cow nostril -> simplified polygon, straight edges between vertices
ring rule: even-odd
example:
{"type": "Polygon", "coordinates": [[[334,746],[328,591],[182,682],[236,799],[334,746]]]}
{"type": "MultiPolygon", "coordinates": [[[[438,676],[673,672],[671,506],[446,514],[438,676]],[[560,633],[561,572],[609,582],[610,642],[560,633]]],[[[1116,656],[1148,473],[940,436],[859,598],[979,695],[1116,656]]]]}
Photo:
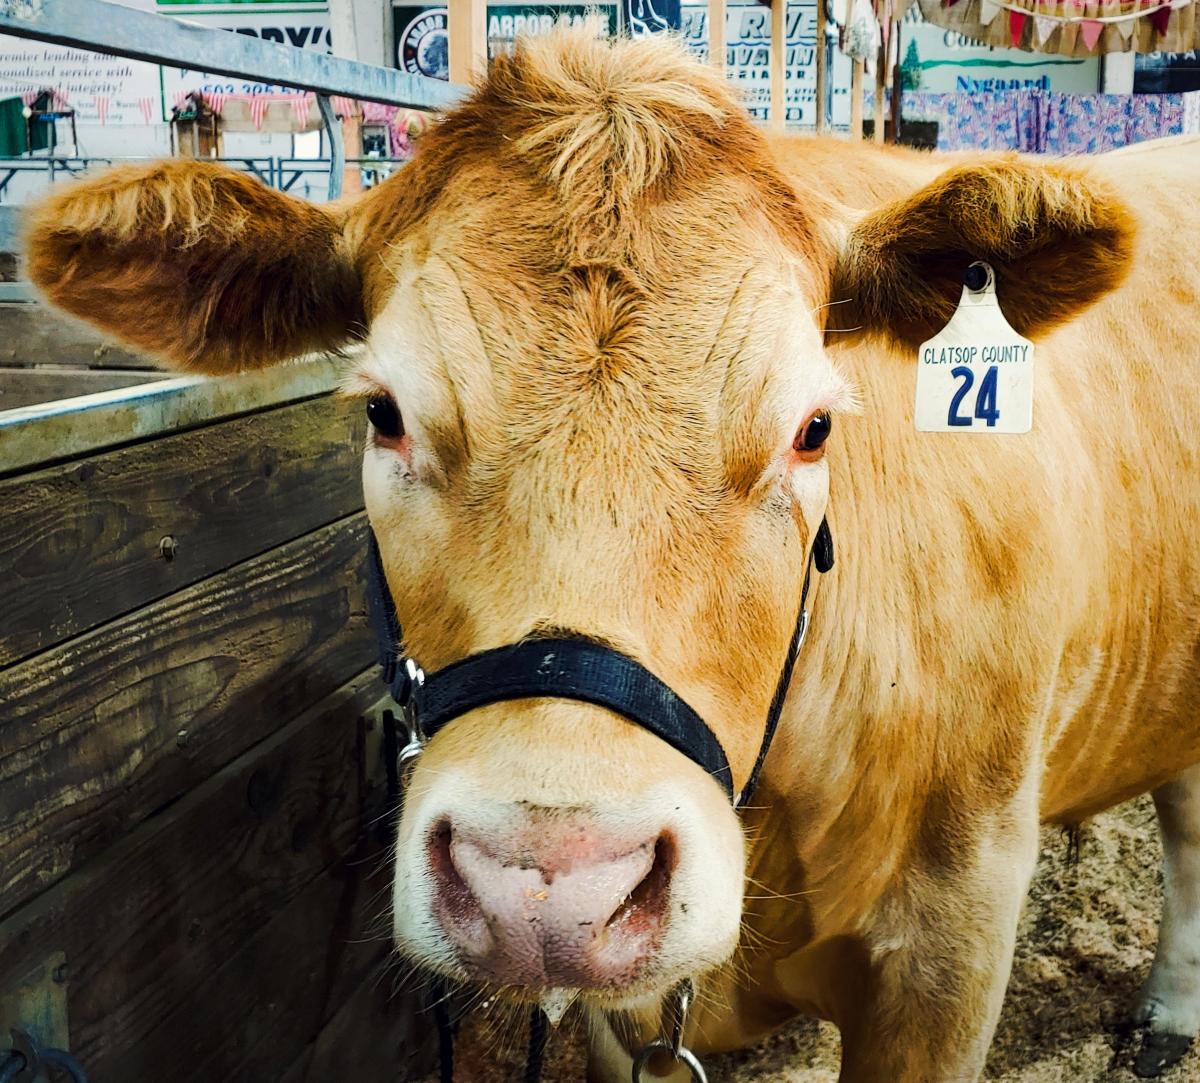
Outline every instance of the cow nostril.
{"type": "Polygon", "coordinates": [[[444,818],[435,825],[429,836],[428,852],[432,870],[437,882],[442,903],[454,917],[461,921],[475,917],[478,910],[478,901],[455,864],[452,853],[453,831],[450,821],[444,818]]]}
{"type": "Polygon", "coordinates": [[[676,864],[676,844],[671,834],[664,834],[656,841],[654,861],[648,873],[625,898],[605,923],[607,929],[631,933],[636,933],[650,930],[664,915],[668,901],[670,880],[676,864]]]}

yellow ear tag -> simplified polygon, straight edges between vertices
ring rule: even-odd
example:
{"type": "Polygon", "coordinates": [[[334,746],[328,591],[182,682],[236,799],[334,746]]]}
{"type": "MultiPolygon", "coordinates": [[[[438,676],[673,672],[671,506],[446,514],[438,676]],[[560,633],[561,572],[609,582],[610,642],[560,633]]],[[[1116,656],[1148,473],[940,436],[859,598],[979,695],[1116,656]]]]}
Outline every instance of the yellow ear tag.
{"type": "Polygon", "coordinates": [[[932,432],[1004,434],[1028,433],[1033,425],[1034,344],[1017,334],[1006,320],[997,300],[993,270],[986,262],[970,265],[957,309],[943,330],[919,347],[914,418],[918,431],[932,432]]]}

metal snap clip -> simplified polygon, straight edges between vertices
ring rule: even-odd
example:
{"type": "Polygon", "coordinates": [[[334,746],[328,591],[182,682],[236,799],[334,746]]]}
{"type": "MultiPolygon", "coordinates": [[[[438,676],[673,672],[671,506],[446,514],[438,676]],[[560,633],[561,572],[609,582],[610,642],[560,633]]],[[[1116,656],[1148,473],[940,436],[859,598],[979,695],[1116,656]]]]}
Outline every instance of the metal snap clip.
{"type": "Polygon", "coordinates": [[[410,657],[404,660],[403,669],[405,680],[397,699],[407,736],[406,744],[400,750],[397,756],[397,763],[402,773],[421,753],[427,741],[427,737],[421,727],[417,700],[419,691],[424,686],[425,674],[415,660],[410,657]]]}
{"type": "Polygon", "coordinates": [[[669,1011],[669,1026],[664,1028],[670,1032],[670,1039],[658,1038],[647,1044],[638,1054],[634,1061],[632,1069],[632,1083],[646,1083],[643,1074],[648,1062],[655,1053],[664,1052],[687,1067],[694,1083],[707,1083],[707,1077],[702,1064],[695,1054],[682,1043],[688,1014],[695,992],[693,980],[688,978],[680,982],[673,992],[664,1014],[664,1022],[669,1011]]]}

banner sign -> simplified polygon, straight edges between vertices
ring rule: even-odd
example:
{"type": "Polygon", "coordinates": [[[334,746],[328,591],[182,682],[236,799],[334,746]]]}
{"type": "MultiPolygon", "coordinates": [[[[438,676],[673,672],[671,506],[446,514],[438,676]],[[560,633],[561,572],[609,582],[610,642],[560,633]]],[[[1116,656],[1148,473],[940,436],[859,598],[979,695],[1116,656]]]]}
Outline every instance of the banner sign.
{"type": "Polygon", "coordinates": [[[901,76],[904,90],[941,93],[975,93],[1016,89],[1039,89],[1064,93],[1095,94],[1099,88],[1100,60],[1096,57],[1080,59],[981,44],[956,31],[925,22],[915,3],[903,18],[901,33],[901,76]]]}
{"type": "MultiPolygon", "coordinates": [[[[190,0],[158,0],[158,12],[181,16],[205,26],[222,29],[264,40],[325,53],[332,53],[332,42],[327,2],[303,5],[287,4],[284,10],[276,10],[281,0],[254,0],[246,3],[218,5],[194,3],[190,0]]],[[[164,67],[162,71],[162,93],[167,117],[175,105],[191,91],[213,94],[301,94],[293,88],[251,80],[211,74],[198,69],[179,69],[164,67]]]]}
{"type": "MultiPolygon", "coordinates": [[[[748,109],[758,120],[766,120],[769,114],[770,94],[771,10],[755,0],[726,0],[726,72],[744,96],[748,109]]],[[[816,3],[812,0],[788,4],[786,19],[786,93],[787,121],[789,125],[814,125],[816,115],[816,3]]],[[[830,45],[828,82],[831,95],[833,125],[849,125],[849,89],[851,74],[851,60],[830,45]]],[[[702,60],[708,57],[708,3],[685,3],[682,7],[682,36],[689,48],[702,60]]]]}
{"type": "Polygon", "coordinates": [[[1156,53],[1136,54],[1133,88],[1133,93],[1180,93],[1200,90],[1200,50],[1180,53],[1156,53]]]}
{"type": "MultiPolygon", "coordinates": [[[[602,17],[609,37],[616,35],[618,23],[617,3],[564,3],[560,4],[497,4],[487,6],[487,45],[489,58],[510,51],[517,35],[535,36],[547,33],[556,25],[565,22],[572,24],[581,23],[590,15],[602,17]]],[[[449,80],[447,24],[446,7],[396,6],[393,10],[395,52],[394,65],[410,74],[449,80]]]]}
{"type": "Polygon", "coordinates": [[[21,97],[28,104],[42,91],[52,91],[55,109],[74,109],[78,125],[145,126],[162,120],[158,67],[151,64],[0,35],[0,98],[21,97]]]}

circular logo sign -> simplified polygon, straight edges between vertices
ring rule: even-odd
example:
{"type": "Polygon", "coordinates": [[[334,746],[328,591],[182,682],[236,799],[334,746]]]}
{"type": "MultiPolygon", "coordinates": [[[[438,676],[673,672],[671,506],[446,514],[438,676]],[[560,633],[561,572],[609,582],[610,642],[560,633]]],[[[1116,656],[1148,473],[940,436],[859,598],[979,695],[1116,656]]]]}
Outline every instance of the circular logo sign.
{"type": "Polygon", "coordinates": [[[445,10],[433,10],[424,13],[410,22],[397,43],[397,67],[411,74],[445,80],[449,80],[447,17],[445,10]]]}

